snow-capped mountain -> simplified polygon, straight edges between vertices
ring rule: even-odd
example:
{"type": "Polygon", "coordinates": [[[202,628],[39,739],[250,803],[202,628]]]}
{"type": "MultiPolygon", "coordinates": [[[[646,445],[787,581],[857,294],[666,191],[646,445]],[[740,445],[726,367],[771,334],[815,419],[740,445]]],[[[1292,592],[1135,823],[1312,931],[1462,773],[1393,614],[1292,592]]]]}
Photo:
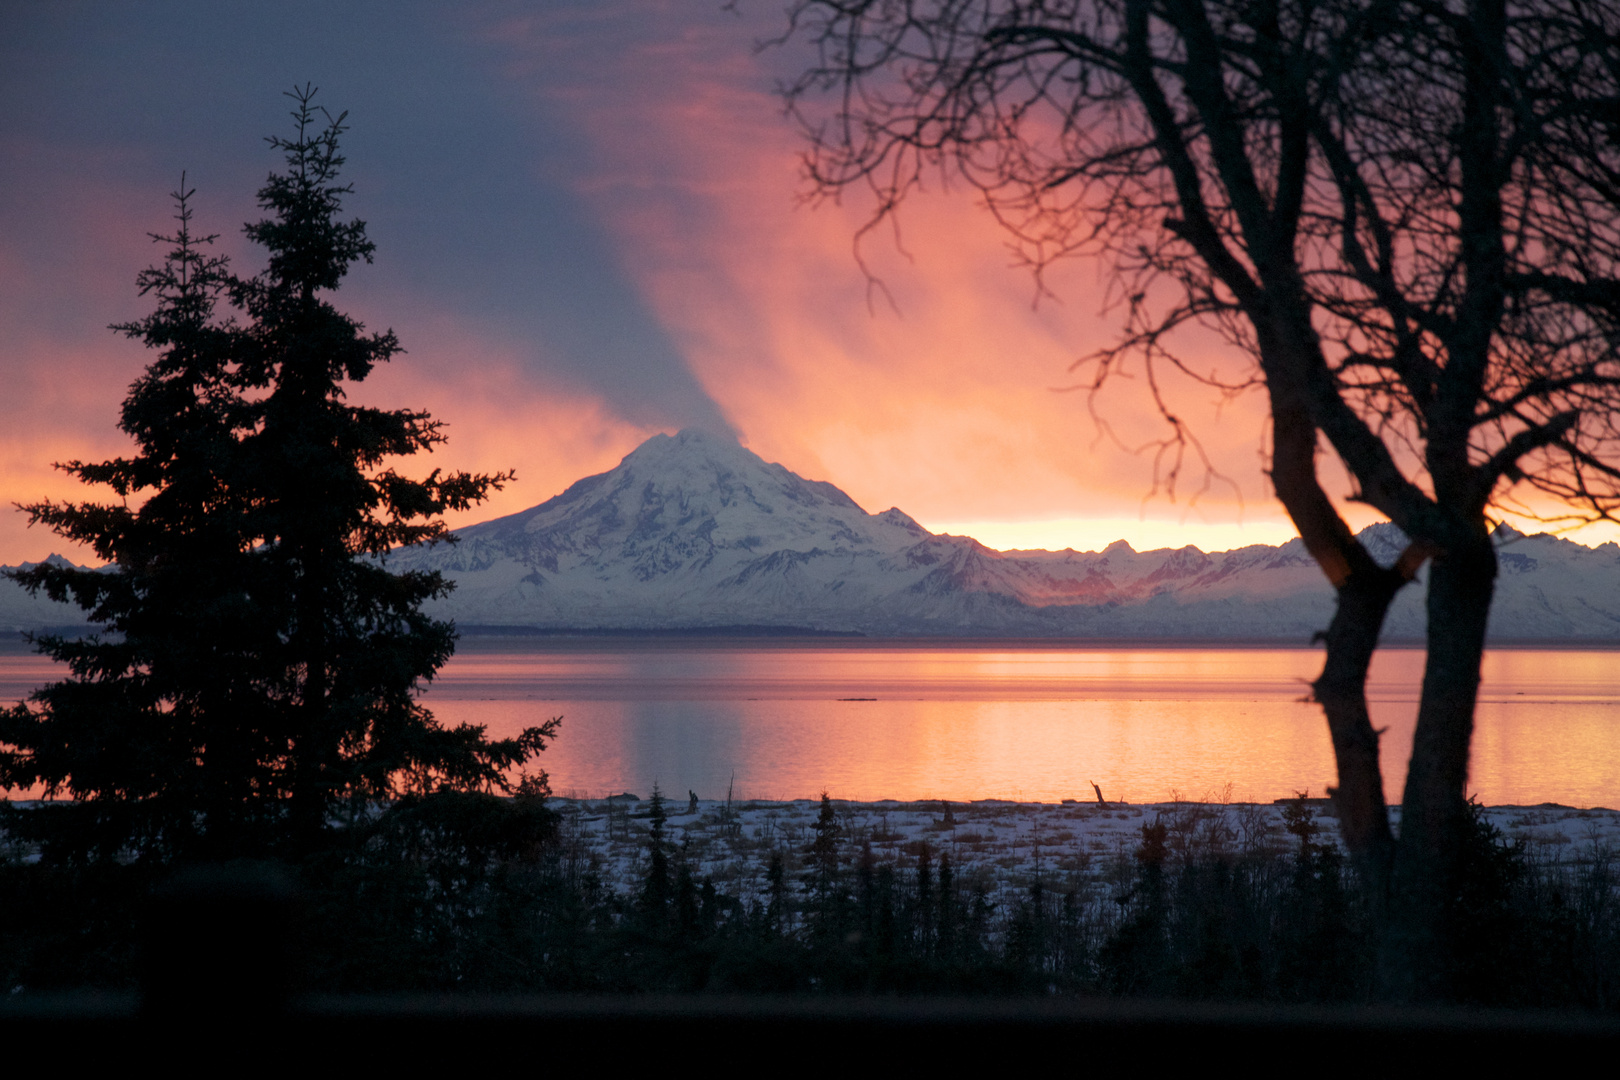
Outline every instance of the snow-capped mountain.
{"type": "MultiPolygon", "coordinates": [[[[994,551],[967,537],[932,534],[897,508],[870,515],[834,485],[802,478],[719,435],[689,431],[651,438],[608,472],[582,480],[533,509],[459,530],[459,543],[393,553],[389,567],[438,569],[457,584],[451,596],[430,608],[469,629],[632,630],[769,627],[900,635],[935,634],[1114,638],[1261,639],[1304,643],[1332,617],[1332,591],[1298,539],[1278,547],[1256,545],[1210,555],[1194,547],[1137,552],[1121,540],[1098,552],[994,551]]],[[[1503,528],[1498,534],[1501,571],[1492,616],[1492,639],[1620,640],[1620,544],[1589,548],[1545,534],[1527,537],[1503,528]]],[[[13,583],[0,582],[0,630],[82,625],[78,610],[27,595],[13,583]]],[[[1420,638],[1424,624],[1422,587],[1414,585],[1399,596],[1385,628],[1389,637],[1420,638]]],[[[1361,534],[1377,558],[1393,563],[1405,540],[1386,523],[1361,534]]]]}
{"type": "MultiPolygon", "coordinates": [[[[20,586],[8,579],[0,579],[0,632],[39,631],[67,631],[83,627],[86,621],[82,612],[74,606],[49,600],[43,593],[31,596],[20,586]]],[[[52,554],[42,562],[66,566],[79,566],[57,554],[52,554]]],[[[17,566],[0,566],[0,571],[30,569],[39,563],[25,562],[17,566]]]]}
{"type": "MultiPolygon", "coordinates": [[[[456,591],[436,609],[468,627],[639,629],[764,626],[886,634],[1036,635],[1136,638],[1257,638],[1303,641],[1327,625],[1333,594],[1300,541],[1207,554],[1194,547],[1137,552],[1121,540],[1100,552],[994,551],[967,537],[931,534],[897,508],[870,515],[832,484],[806,480],[727,439],[695,430],[650,439],[609,472],[581,480],[560,495],[530,510],[460,530],[460,544],[396,553],[389,565],[439,569],[456,582],[456,591]]],[[[1620,638],[1620,545],[1592,549],[1547,535],[1524,537],[1503,529],[1499,586],[1492,625],[1493,638],[1620,638]]],[[[1423,628],[1422,589],[1414,586],[1401,596],[1387,624],[1390,636],[1419,637],[1423,628]]],[[[1383,524],[1363,534],[1375,553],[1392,562],[1404,542],[1396,528],[1383,524]]]]}

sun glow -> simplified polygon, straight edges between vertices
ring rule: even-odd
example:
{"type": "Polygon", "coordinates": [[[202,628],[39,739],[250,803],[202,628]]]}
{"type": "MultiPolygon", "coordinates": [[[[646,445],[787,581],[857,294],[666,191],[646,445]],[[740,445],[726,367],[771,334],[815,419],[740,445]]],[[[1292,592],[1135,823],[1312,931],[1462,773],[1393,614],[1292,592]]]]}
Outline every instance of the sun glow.
{"type": "Polygon", "coordinates": [[[1000,521],[920,522],[934,532],[970,536],[989,548],[1004,551],[1037,549],[1054,550],[1099,551],[1116,541],[1123,540],[1137,551],[1195,546],[1206,552],[1225,551],[1254,544],[1281,545],[1298,535],[1290,523],[1269,517],[1239,523],[1172,519],[1144,519],[1117,517],[1068,518],[1022,521],[1000,521]]]}

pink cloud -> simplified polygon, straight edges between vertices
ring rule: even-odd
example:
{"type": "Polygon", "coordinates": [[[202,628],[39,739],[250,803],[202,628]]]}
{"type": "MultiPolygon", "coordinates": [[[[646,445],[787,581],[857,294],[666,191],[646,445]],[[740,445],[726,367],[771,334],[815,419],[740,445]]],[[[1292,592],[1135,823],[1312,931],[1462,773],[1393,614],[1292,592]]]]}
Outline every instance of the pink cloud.
{"type": "MultiPolygon", "coordinates": [[[[887,291],[874,296],[853,255],[853,238],[868,218],[859,197],[808,207],[798,161],[803,144],[770,91],[769,64],[792,67],[784,54],[756,55],[748,45],[780,29],[771,10],[742,23],[697,20],[677,5],[637,4],[650,29],[609,53],[580,51],[585,27],[569,18],[502,26],[499,36],[512,51],[514,79],[545,83],[536,99],[573,122],[590,143],[593,165],[580,185],[616,236],[622,261],[700,379],[753,449],[804,474],[833,481],[873,511],[896,503],[926,524],[998,523],[1087,518],[1142,522],[1126,534],[1154,544],[1189,520],[1229,545],[1252,531],[1254,541],[1275,542],[1293,533],[1263,474],[1267,408],[1259,392],[1231,401],[1184,377],[1164,383],[1169,405],[1198,435],[1214,476],[1190,454],[1170,500],[1165,462],[1146,449],[1167,433],[1140,377],[1115,381],[1095,402],[1106,432],[1093,422],[1084,393],[1053,392],[1074,382],[1073,361],[1117,339],[1120,315],[1106,310],[1109,268],[1096,260],[1065,263],[1047,277],[1055,296],[1036,304],[1033,278],[1012,264],[1006,236],[966,191],[933,189],[911,198],[901,218],[903,250],[882,230],[867,237],[861,252],[887,291]]],[[[1180,346],[1199,368],[1241,374],[1249,362],[1212,334],[1187,333],[1180,346]]],[[[1323,476],[1353,527],[1371,524],[1379,515],[1345,499],[1352,487],[1328,454],[1323,476]]],[[[1588,544],[1610,538],[1601,528],[1572,534],[1588,544]]]]}
{"type": "MultiPolygon", "coordinates": [[[[761,26],[691,25],[676,15],[647,43],[617,51],[611,71],[565,92],[567,113],[589,140],[597,165],[582,186],[618,239],[622,260],[708,390],[756,451],[797,470],[834,481],[874,510],[896,503],[925,521],[1135,514],[1154,485],[1152,456],[1130,454],[1094,428],[1083,395],[1057,393],[1075,359],[1113,340],[1115,319],[1100,313],[1107,283],[1098,265],[1068,265],[1053,277],[1060,297],[1034,306],[1035,282],[1014,268],[998,227],[964,192],[929,192],[909,204],[902,221],[906,259],[882,232],[868,237],[863,251],[895,303],[872,297],[851,249],[865,212],[859,204],[801,206],[800,136],[786,122],[748,43],[761,26]]],[[[1230,519],[1272,513],[1260,464],[1264,402],[1254,396],[1219,409],[1210,390],[1183,384],[1172,388],[1175,409],[1192,419],[1217,468],[1238,486],[1217,486],[1202,495],[1204,514],[1230,519]]],[[[1165,433],[1137,384],[1122,383],[1105,394],[1101,410],[1121,443],[1135,447],[1165,433]]],[[[539,57],[566,64],[559,38],[508,25],[515,49],[538,71],[551,70],[539,57]]],[[[1183,477],[1177,494],[1188,499],[1202,480],[1196,467],[1183,477]]],[[[1173,518],[1183,513],[1182,503],[1162,508],[1173,518]]]]}

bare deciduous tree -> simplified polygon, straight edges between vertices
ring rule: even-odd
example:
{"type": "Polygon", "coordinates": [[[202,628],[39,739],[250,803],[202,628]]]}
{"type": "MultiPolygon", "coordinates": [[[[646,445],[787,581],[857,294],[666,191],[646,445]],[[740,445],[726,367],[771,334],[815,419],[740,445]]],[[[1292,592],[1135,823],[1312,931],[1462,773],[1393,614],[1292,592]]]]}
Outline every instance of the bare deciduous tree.
{"type": "MultiPolygon", "coordinates": [[[[1382,993],[1399,998],[1445,995],[1449,855],[1465,812],[1469,744],[1496,566],[1489,513],[1502,505],[1565,522],[1612,518],[1620,502],[1620,358],[1615,350],[1620,294],[1620,4],[1601,0],[799,0],[783,42],[809,42],[817,56],[785,94],[809,134],[808,178],[822,196],[862,187],[876,198],[871,226],[892,216],[931,171],[971,184],[1038,271],[1071,254],[1111,258],[1128,310],[1121,342],[1087,361],[1093,390],[1133,363],[1155,388],[1172,368],[1228,392],[1263,383],[1272,419],[1270,474],[1277,495],[1338,595],[1315,693],[1329,723],[1340,779],[1334,794],[1345,842],[1380,905],[1382,993]],[[1366,673],[1392,598],[1428,560],[1428,657],[1398,839],[1391,827],[1365,695],[1366,673]],[[1412,543],[1393,567],[1381,567],[1355,537],[1319,479],[1320,444],[1336,453],[1365,501],[1400,527],[1412,543]],[[1192,323],[1219,331],[1251,365],[1231,378],[1192,369],[1173,349],[1174,331],[1192,323]]],[[[1196,441],[1155,390],[1173,460],[1196,441]]]]}

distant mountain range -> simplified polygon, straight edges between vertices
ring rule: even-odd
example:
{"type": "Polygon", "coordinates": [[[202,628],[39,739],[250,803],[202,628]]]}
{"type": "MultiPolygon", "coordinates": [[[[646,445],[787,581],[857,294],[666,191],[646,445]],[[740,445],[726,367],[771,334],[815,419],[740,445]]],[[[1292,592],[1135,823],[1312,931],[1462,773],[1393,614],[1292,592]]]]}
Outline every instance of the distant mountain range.
{"type": "MultiPolygon", "coordinates": [[[[970,538],[930,533],[898,508],[870,515],[833,484],[806,480],[724,438],[694,430],[647,440],[611,471],[583,479],[536,508],[459,530],[460,543],[393,553],[390,567],[440,569],[458,588],[432,609],[471,632],[801,630],[888,635],[1052,636],[1127,639],[1246,639],[1305,642],[1332,617],[1332,591],[1300,541],[1208,554],[1194,547],[1137,552],[1121,540],[1100,552],[992,551],[970,538]]],[[[1501,570],[1491,627],[1492,639],[1620,640],[1620,544],[1589,548],[1545,534],[1525,537],[1504,527],[1497,532],[1501,570]]],[[[10,584],[0,587],[0,627],[14,629],[79,622],[71,608],[29,598],[10,584]]],[[[1420,637],[1424,620],[1421,586],[1405,590],[1390,613],[1386,637],[1420,637]]],[[[1386,523],[1360,534],[1376,557],[1391,563],[1405,543],[1397,528],[1386,523]]]]}

